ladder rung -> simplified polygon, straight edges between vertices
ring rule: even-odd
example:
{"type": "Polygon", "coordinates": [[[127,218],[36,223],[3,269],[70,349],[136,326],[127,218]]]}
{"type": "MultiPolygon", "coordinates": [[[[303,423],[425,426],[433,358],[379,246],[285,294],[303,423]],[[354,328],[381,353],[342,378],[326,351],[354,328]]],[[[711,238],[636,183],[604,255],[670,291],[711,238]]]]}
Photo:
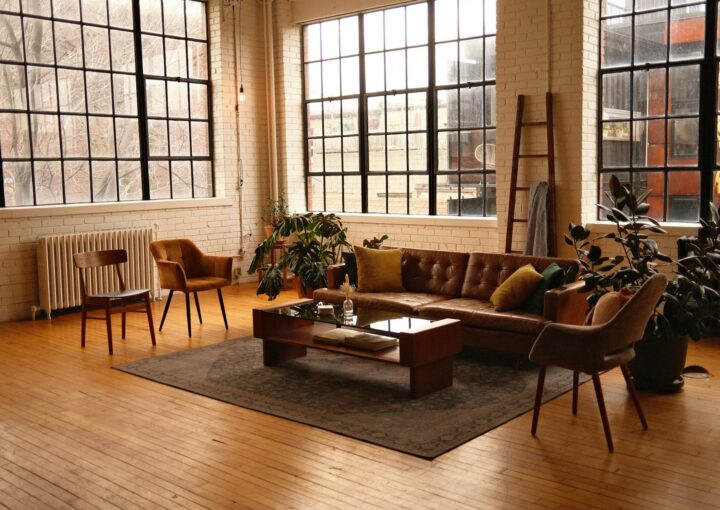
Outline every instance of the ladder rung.
{"type": "Polygon", "coordinates": [[[537,126],[545,126],[548,124],[547,121],[526,121],[528,122],[524,122],[520,125],[525,126],[530,126],[528,127],[537,126]]]}
{"type": "Polygon", "coordinates": [[[522,154],[517,157],[521,158],[548,158],[548,154],[522,154]]]}
{"type": "Polygon", "coordinates": [[[511,221],[518,223],[527,223],[528,221],[528,219],[514,219],[511,221]]]}
{"type": "Polygon", "coordinates": [[[530,188],[528,187],[515,187],[516,191],[529,191],[530,188]]]}
{"type": "Polygon", "coordinates": [[[512,250],[508,253],[515,254],[523,254],[523,252],[518,250],[512,250]]]}

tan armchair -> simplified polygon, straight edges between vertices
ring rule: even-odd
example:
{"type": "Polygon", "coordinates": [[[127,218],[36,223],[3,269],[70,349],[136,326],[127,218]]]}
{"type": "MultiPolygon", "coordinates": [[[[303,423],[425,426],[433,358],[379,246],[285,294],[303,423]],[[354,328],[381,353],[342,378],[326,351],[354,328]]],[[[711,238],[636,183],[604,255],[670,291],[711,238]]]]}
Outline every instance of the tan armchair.
{"type": "Polygon", "coordinates": [[[577,409],[578,373],[583,372],[591,374],[609,451],[613,452],[613,444],[600,382],[599,373],[616,367],[620,367],[643,428],[647,430],[647,424],[626,364],[635,357],[634,344],[643,337],[645,327],[666,287],[667,278],[660,273],[652,276],[624,306],[605,324],[577,326],[551,323],[545,327],[535,342],[529,356],[530,360],[540,365],[531,433],[536,434],[545,376],[547,366],[551,365],[573,370],[573,414],[577,409]]]}
{"type": "Polygon", "coordinates": [[[185,294],[188,335],[192,337],[190,303],[190,295],[193,293],[200,324],[202,324],[202,317],[197,292],[216,289],[226,330],[228,326],[221,288],[231,284],[232,274],[232,257],[205,255],[190,239],[170,239],[151,242],[150,248],[158,268],[160,284],[161,288],[170,290],[162,318],[159,330],[162,330],[174,292],[179,291],[185,294]]]}

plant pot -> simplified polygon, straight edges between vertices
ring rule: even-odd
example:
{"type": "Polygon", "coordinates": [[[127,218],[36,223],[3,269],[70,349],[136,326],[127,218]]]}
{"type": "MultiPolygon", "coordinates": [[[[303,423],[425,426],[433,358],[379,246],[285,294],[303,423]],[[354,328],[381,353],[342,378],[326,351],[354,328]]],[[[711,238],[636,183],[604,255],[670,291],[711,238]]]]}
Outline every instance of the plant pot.
{"type": "Polygon", "coordinates": [[[671,393],[680,389],[684,384],[682,373],[686,361],[688,341],[688,336],[675,337],[671,339],[653,336],[642,340],[635,345],[636,356],[629,364],[630,370],[634,384],[638,389],[655,393],[671,393]]]}
{"type": "Polygon", "coordinates": [[[273,225],[265,225],[263,226],[266,236],[266,238],[271,236],[274,232],[275,228],[273,225]]]}
{"type": "Polygon", "coordinates": [[[299,298],[313,299],[313,293],[315,289],[311,288],[307,288],[305,292],[302,291],[302,288],[300,282],[300,280],[297,276],[293,278],[294,285],[297,292],[299,298]]]}

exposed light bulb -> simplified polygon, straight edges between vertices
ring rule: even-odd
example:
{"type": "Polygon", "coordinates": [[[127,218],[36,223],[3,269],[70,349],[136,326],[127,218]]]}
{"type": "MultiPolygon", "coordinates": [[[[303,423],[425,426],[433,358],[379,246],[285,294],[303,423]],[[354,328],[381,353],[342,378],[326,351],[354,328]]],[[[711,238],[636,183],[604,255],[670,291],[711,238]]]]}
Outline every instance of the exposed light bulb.
{"type": "Polygon", "coordinates": [[[240,86],[239,93],[238,97],[240,102],[243,103],[245,102],[245,97],[244,88],[242,84],[240,86]]]}

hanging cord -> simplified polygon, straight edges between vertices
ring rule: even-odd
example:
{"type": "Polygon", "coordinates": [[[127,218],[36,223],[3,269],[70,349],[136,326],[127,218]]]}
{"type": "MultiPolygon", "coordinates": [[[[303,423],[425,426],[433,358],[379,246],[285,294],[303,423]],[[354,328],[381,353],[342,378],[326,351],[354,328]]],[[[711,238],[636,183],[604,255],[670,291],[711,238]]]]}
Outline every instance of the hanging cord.
{"type": "Polygon", "coordinates": [[[240,254],[244,254],[245,237],[244,220],[244,200],[243,196],[244,180],[244,169],[241,146],[240,133],[240,99],[239,92],[242,85],[242,46],[240,28],[240,24],[242,21],[242,14],[241,12],[242,0],[232,4],[233,20],[233,47],[235,63],[234,76],[235,104],[236,116],[235,114],[236,134],[237,176],[236,189],[238,193],[239,205],[240,239],[240,246],[239,250],[240,254]]]}

